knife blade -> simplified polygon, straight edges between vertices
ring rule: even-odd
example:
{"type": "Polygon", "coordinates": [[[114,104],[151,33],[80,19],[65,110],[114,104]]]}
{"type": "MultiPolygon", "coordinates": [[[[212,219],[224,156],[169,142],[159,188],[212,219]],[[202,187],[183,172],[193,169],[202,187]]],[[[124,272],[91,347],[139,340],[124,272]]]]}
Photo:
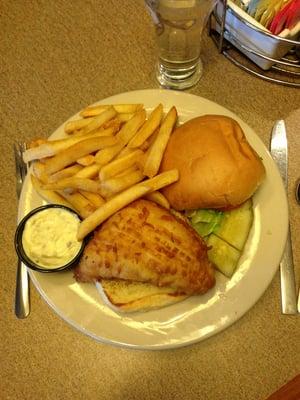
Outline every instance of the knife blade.
{"type": "MultiPolygon", "coordinates": [[[[297,314],[297,310],[296,289],[294,267],[292,248],[290,225],[289,223],[287,239],[283,255],[280,264],[281,297],[282,314],[297,314]]],[[[277,120],[274,125],[271,136],[270,151],[273,159],[276,163],[278,168],[285,188],[287,193],[288,187],[288,144],[285,124],[284,120],[277,120]]]]}

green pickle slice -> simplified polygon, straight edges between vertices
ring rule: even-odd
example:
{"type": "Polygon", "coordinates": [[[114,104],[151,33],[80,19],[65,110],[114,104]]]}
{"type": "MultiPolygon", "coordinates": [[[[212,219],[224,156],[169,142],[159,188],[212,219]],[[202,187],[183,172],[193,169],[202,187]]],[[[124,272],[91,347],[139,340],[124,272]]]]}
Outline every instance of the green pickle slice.
{"type": "Polygon", "coordinates": [[[253,221],[253,209],[252,198],[237,208],[229,211],[222,212],[215,210],[194,210],[187,215],[193,228],[206,240],[207,244],[210,248],[208,252],[208,257],[218,270],[226,276],[231,277],[236,269],[237,265],[246,243],[253,221]]]}
{"type": "Polygon", "coordinates": [[[207,246],[211,247],[208,251],[208,257],[211,262],[216,266],[221,273],[228,277],[232,276],[237,266],[239,259],[242,253],[229,244],[212,233],[207,240],[207,246]]]}
{"type": "Polygon", "coordinates": [[[224,213],[223,218],[221,222],[214,231],[214,234],[228,243],[237,249],[242,251],[249,234],[253,221],[253,217],[252,200],[248,200],[242,205],[238,208],[225,212],[224,213]]]}

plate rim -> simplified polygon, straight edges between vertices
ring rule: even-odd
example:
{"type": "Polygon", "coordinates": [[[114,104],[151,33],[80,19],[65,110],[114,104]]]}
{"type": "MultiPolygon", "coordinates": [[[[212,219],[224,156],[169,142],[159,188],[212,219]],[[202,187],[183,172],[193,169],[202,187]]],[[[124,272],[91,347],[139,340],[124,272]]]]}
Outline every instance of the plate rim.
{"type": "MultiPolygon", "coordinates": [[[[184,347],[192,344],[197,343],[223,331],[240,319],[256,304],[266,291],[278,270],[279,269],[274,267],[273,271],[268,280],[268,282],[260,292],[259,296],[254,296],[253,299],[245,310],[238,313],[227,322],[217,327],[211,332],[207,334],[180,342],[165,344],[160,343],[156,344],[142,345],[123,342],[99,336],[98,334],[88,331],[83,327],[61,312],[48,297],[41,288],[35,273],[29,270],[30,277],[41,296],[54,312],[62,319],[78,331],[92,338],[98,342],[124,348],[148,350],[163,350],[184,347]]],[[[103,103],[113,103],[113,99],[121,96],[148,95],[155,95],[156,99],[156,105],[160,100],[160,95],[165,95],[169,98],[174,96],[195,98],[208,104],[219,107],[225,111],[227,116],[229,114],[248,128],[255,139],[264,150],[273,166],[273,170],[277,173],[277,177],[281,179],[276,165],[273,160],[268,150],[261,139],[249,125],[233,112],[227,108],[215,102],[200,96],[189,93],[177,91],[172,91],[164,89],[144,89],[139,90],[129,91],[110,96],[97,101],[90,105],[95,105],[103,103]]],[[[55,136],[62,129],[66,122],[79,116],[80,110],[60,125],[49,137],[55,136]]],[[[286,221],[286,228],[285,239],[286,239],[288,228],[288,205],[287,198],[285,195],[286,221]]],[[[18,220],[22,214],[21,205],[22,203],[20,199],[18,214],[18,220]]],[[[281,182],[281,189],[286,194],[281,180],[281,182]]],[[[204,115],[200,111],[198,115],[204,115]]],[[[144,107],[147,108],[147,103],[144,107]]],[[[283,244],[282,253],[284,248],[283,244]]]]}

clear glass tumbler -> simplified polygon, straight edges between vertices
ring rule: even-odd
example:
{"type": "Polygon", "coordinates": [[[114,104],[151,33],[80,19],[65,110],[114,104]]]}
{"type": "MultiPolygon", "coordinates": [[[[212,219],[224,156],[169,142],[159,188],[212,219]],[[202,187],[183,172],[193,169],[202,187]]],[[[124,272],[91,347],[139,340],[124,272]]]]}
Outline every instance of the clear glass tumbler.
{"type": "Polygon", "coordinates": [[[201,45],[201,35],[208,16],[212,9],[213,0],[146,0],[146,4],[155,24],[156,36],[158,51],[158,61],[156,67],[156,77],[161,86],[174,89],[185,89],[194,86],[199,80],[202,75],[203,70],[203,66],[200,55],[201,45]]]}

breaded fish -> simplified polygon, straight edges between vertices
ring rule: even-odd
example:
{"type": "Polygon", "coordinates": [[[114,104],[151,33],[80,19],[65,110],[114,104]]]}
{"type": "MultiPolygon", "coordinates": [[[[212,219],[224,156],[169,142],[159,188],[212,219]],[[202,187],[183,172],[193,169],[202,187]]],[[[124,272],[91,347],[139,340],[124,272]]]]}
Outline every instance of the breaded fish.
{"type": "Polygon", "coordinates": [[[82,257],[75,271],[75,278],[81,282],[90,282],[105,279],[121,279],[130,281],[150,283],[159,287],[169,287],[175,289],[179,293],[191,295],[204,293],[215,285],[214,270],[207,256],[207,248],[205,243],[193,229],[186,223],[172,214],[167,210],[150,201],[141,199],[132,203],[115,214],[102,224],[94,233],[93,237],[86,246],[82,257]]]}

